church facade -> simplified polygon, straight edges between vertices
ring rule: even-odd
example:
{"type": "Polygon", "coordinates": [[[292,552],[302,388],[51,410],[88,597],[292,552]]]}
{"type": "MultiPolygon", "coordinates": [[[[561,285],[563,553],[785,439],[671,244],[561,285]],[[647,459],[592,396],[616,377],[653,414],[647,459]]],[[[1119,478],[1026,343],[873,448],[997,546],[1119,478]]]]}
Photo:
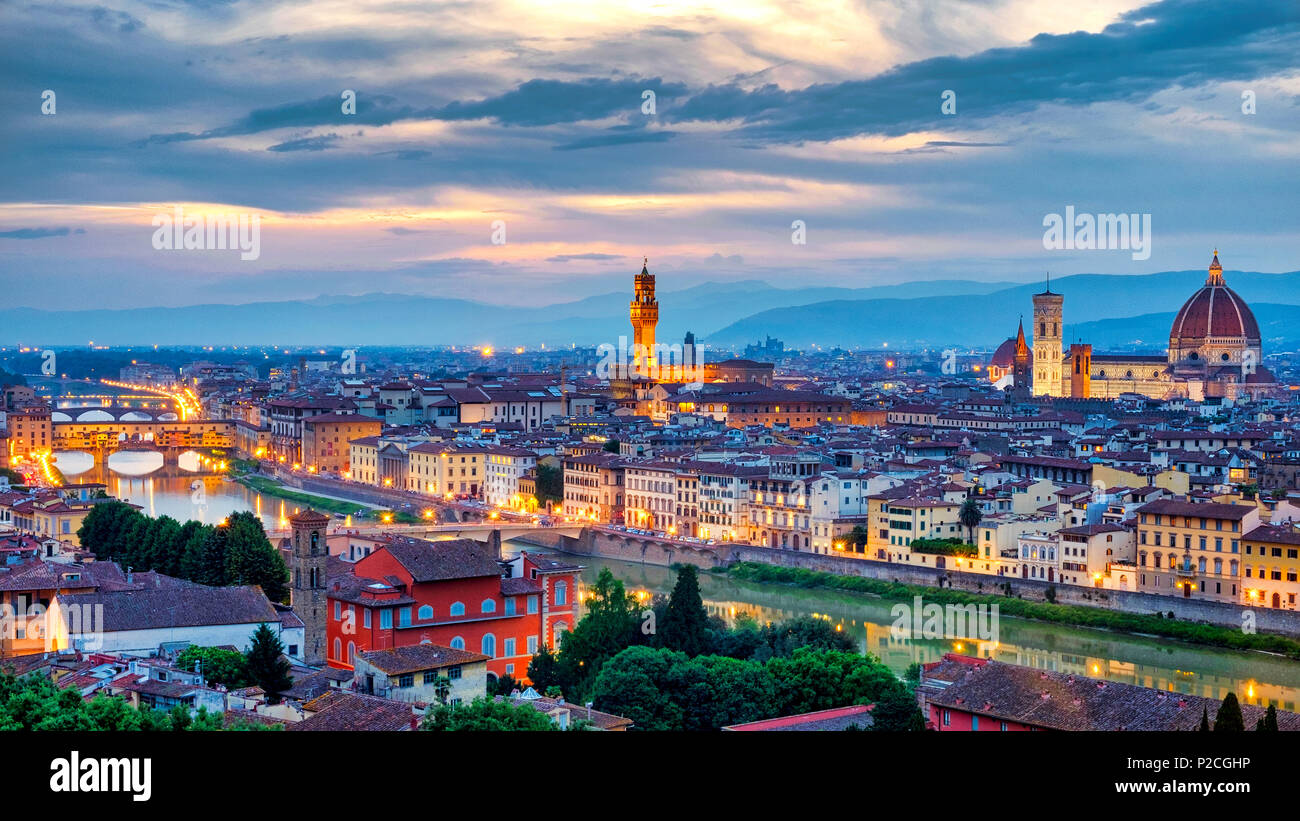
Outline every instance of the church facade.
{"type": "MultiPolygon", "coordinates": [[[[1093,353],[1091,345],[1078,343],[1063,347],[1064,296],[1048,289],[1033,296],[1032,357],[1029,361],[1030,391],[1035,396],[1090,398],[1117,398],[1124,394],[1136,394],[1156,399],[1255,398],[1276,387],[1273,375],[1263,366],[1260,329],[1247,303],[1226,285],[1216,249],[1204,285],[1183,304],[1171,326],[1168,349],[1164,355],[1093,353]]],[[[989,379],[1000,386],[1026,388],[1018,379],[1016,361],[1024,362],[1023,325],[1017,338],[1009,339],[997,349],[988,367],[989,379]]]]}

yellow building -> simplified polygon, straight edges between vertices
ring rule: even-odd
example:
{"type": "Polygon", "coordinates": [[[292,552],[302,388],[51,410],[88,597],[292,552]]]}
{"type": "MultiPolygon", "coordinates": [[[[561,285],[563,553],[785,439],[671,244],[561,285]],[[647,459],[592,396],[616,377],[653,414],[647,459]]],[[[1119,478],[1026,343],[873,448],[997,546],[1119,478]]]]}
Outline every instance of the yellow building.
{"type": "Polygon", "coordinates": [[[1242,582],[1242,604],[1281,609],[1297,609],[1297,595],[1300,591],[1300,531],[1294,523],[1276,525],[1263,524],[1247,532],[1243,538],[1244,546],[1242,582]]]}
{"type": "Polygon", "coordinates": [[[1239,504],[1195,503],[1172,500],[1156,500],[1138,509],[1137,556],[1138,591],[1233,603],[1241,601],[1243,580],[1241,568],[1245,556],[1242,547],[1243,535],[1259,525],[1259,510],[1253,505],[1239,504]]]}
{"type": "Polygon", "coordinates": [[[488,449],[480,446],[467,446],[428,442],[407,449],[408,471],[406,489],[430,495],[451,496],[467,495],[476,497],[483,495],[486,474],[485,469],[488,449]]]}

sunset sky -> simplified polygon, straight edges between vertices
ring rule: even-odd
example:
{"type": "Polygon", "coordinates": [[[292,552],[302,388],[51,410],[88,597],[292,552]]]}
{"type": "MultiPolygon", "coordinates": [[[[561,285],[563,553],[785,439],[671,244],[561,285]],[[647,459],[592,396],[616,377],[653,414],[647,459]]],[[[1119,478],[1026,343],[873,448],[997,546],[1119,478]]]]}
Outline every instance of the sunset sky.
{"type": "Polygon", "coordinates": [[[749,2],[436,2],[155,0],[123,3],[0,3],[0,280],[8,307],[80,308],[260,301],[381,292],[463,297],[512,304],[560,302],[623,289],[647,254],[664,290],[713,281],[761,279],[783,288],[817,284],[858,287],[940,277],[1019,281],[1084,272],[1131,273],[1204,268],[1215,245],[1229,270],[1300,270],[1300,3],[1290,0],[1124,2],[1120,0],[749,2]],[[1154,227],[1151,258],[1136,261],[1125,251],[1044,250],[1043,217],[1071,205],[1081,213],[1149,213],[1154,227]],[[244,262],[235,251],[155,251],[151,219],[179,205],[189,213],[260,214],[261,256],[244,262]],[[807,245],[790,242],[795,219],[807,224],[807,245]],[[356,115],[341,112],[343,90],[356,91],[356,115]],[[956,115],[941,113],[941,93],[956,92],[956,115]],[[56,93],[56,113],[42,114],[42,91],[56,93]],[[495,220],[505,221],[505,244],[490,242],[495,220]],[[1243,91],[1254,92],[1256,114],[1242,113],[1243,91]],[[653,116],[641,112],[646,89],[657,97],[653,116]]]}

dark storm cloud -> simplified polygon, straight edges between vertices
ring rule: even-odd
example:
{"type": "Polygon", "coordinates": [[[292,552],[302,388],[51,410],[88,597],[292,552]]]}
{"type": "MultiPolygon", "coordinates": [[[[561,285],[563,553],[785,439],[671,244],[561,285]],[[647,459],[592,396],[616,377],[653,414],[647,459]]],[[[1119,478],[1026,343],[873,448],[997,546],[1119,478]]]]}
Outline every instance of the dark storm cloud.
{"type": "Polygon", "coordinates": [[[1040,34],[1022,46],[992,49],[967,57],[940,57],[903,65],[871,78],[785,91],[773,84],[750,90],[733,84],[714,86],[692,95],[682,106],[668,111],[668,118],[679,121],[743,121],[739,135],[773,141],[827,140],[866,134],[896,136],[930,128],[952,125],[957,120],[940,112],[940,94],[949,89],[955,91],[960,121],[1024,113],[1046,104],[1086,105],[1110,101],[1139,101],[1167,88],[1257,78],[1296,67],[1300,43],[1300,4],[1292,0],[1252,0],[1225,5],[1211,0],[1162,0],[1128,13],[1100,33],[1040,34]]]}

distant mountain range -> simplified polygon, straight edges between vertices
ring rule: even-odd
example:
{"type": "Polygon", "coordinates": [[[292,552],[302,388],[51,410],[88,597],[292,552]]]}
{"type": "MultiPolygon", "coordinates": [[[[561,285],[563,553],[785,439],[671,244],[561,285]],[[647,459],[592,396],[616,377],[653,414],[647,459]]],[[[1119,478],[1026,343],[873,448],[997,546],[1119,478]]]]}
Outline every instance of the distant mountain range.
{"type": "MultiPolygon", "coordinates": [[[[300,301],[113,310],[53,311],[17,308],[0,310],[0,343],[38,346],[99,344],[112,345],[402,345],[491,344],[498,347],[614,343],[631,332],[627,319],[630,289],[550,306],[506,307],[470,300],[379,293],[356,296],[326,296],[300,301]]],[[[739,347],[772,334],[794,347],[821,346],[913,348],[944,345],[991,347],[1014,334],[1021,315],[1029,322],[1032,294],[1042,291],[1043,284],[937,280],[861,288],[777,288],[763,281],[711,282],[660,294],[659,342],[679,342],[688,330],[712,347],[739,347]]],[[[1164,349],[1174,313],[1205,280],[1204,270],[1132,276],[1083,274],[1052,281],[1052,290],[1065,295],[1065,338],[1091,342],[1096,349],[1164,349]]],[[[1300,272],[1277,274],[1228,272],[1225,279],[1255,310],[1268,351],[1300,346],[1300,272]]]]}
{"type": "MultiPolygon", "coordinates": [[[[911,349],[946,345],[993,346],[1014,335],[1023,316],[1028,334],[1032,317],[1032,295],[1043,291],[1043,284],[1028,284],[959,295],[936,295],[907,299],[833,300],[756,313],[704,337],[714,345],[738,344],[770,334],[797,348],[811,345],[911,349]]],[[[1054,279],[1051,290],[1064,295],[1065,339],[1092,343],[1097,351],[1118,348],[1164,350],[1174,315],[1190,295],[1205,283],[1203,270],[1132,276],[1087,274],[1054,279]]],[[[1224,275],[1230,286],[1250,304],[1259,322],[1266,350],[1300,346],[1300,272],[1277,274],[1231,272],[1224,275]]]]}

